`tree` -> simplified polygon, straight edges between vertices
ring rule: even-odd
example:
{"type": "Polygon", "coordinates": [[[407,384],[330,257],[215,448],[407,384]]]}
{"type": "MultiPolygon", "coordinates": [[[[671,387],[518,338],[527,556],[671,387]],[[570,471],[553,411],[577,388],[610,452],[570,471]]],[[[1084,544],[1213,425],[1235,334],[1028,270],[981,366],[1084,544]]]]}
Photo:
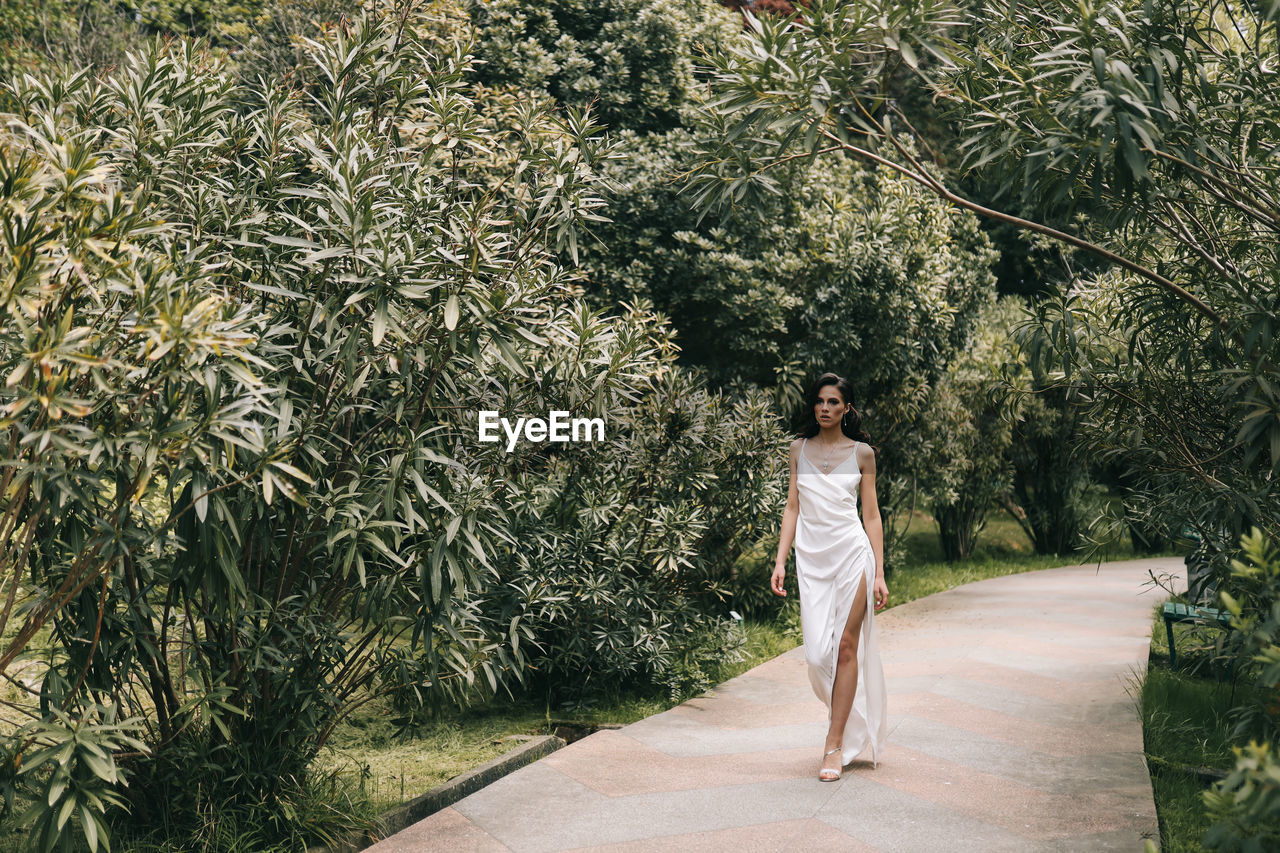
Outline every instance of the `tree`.
{"type": "Polygon", "coordinates": [[[594,126],[531,113],[524,150],[526,203],[483,195],[457,177],[449,139],[477,141],[473,110],[460,93],[462,50],[441,58],[425,37],[376,14],[310,47],[319,75],[328,78],[313,107],[269,82],[249,89],[186,41],[140,54],[103,85],[86,73],[25,80],[12,93],[22,112],[5,140],[6,216],[26,242],[6,250],[8,323],[0,351],[5,373],[5,585],[21,628],[2,653],[6,665],[46,623],[53,629],[54,652],[40,690],[40,709],[72,709],[103,701],[142,721],[153,756],[133,785],[180,810],[210,796],[271,804],[289,797],[335,722],[404,635],[426,653],[448,648],[430,669],[442,685],[491,670],[518,675],[517,624],[496,625],[466,603],[466,593],[484,586],[496,530],[477,491],[449,474],[451,419],[439,408],[467,387],[487,348],[507,349],[511,376],[522,370],[508,340],[522,334],[555,341],[567,328],[554,309],[564,276],[548,257],[556,233],[600,204],[590,192],[594,126]],[[449,595],[422,606],[433,573],[445,573],[449,595]],[[206,768],[207,787],[184,784],[190,766],[206,768]],[[566,139],[583,159],[564,158],[566,139]]]}
{"type": "Polygon", "coordinates": [[[1081,450],[1082,405],[1079,388],[1050,383],[1027,376],[1020,392],[1025,403],[1012,429],[1009,457],[1013,472],[1010,496],[1005,496],[1005,505],[1026,533],[1036,553],[1062,555],[1076,550],[1092,519],[1086,493],[1091,483],[1090,467],[1081,450]]]}
{"type": "Polygon", "coordinates": [[[1218,554],[1219,574],[1240,536],[1256,523],[1274,537],[1277,518],[1274,470],[1280,461],[1274,325],[1277,264],[1274,241],[1258,236],[1276,231],[1276,177],[1266,163],[1278,114],[1267,80],[1276,31],[1262,8],[1164,2],[1113,4],[1072,13],[1053,44],[1034,47],[1026,40],[1062,9],[1023,9],[985,34],[991,43],[957,79],[968,102],[978,104],[969,148],[976,163],[1006,150],[1027,167],[1026,191],[1061,209],[1086,200],[1092,207],[1091,231],[1143,267],[1082,281],[1045,320],[1042,339],[1090,391],[1090,448],[1104,458],[1121,456],[1136,474],[1130,507],[1151,526],[1176,530],[1190,524],[1218,554]],[[1011,69],[993,74],[992,51],[1013,48],[1011,69]],[[1030,84],[1028,65],[1053,69],[1030,84]],[[1241,123],[1253,129],[1239,143],[1241,123]],[[1084,73],[1090,85],[1076,86],[1084,73]]]}
{"type": "Polygon", "coordinates": [[[725,222],[700,226],[697,214],[680,195],[679,175],[689,166],[694,137],[684,129],[641,136],[625,131],[617,136],[624,155],[602,167],[610,182],[609,221],[593,227],[593,239],[584,244],[582,261],[588,298],[601,307],[644,297],[671,320],[678,332],[681,362],[705,371],[711,382],[721,385],[740,382],[772,386],[795,334],[793,325],[805,288],[806,248],[809,236],[795,222],[802,196],[814,201],[823,190],[812,184],[797,188],[796,198],[778,201],[725,222]]]}
{"type": "Polygon", "coordinates": [[[906,176],[956,205],[1090,253],[1123,273],[1098,284],[1082,280],[1045,311],[1039,345],[1054,351],[1064,382],[1085,389],[1091,455],[1126,454],[1145,474],[1131,504],[1175,527],[1191,523],[1225,556],[1248,522],[1276,533],[1280,455],[1280,382],[1272,327],[1277,305],[1275,241],[1259,237],[1276,233],[1274,172],[1266,164],[1276,117],[1267,68],[1276,37],[1265,9],[1168,1],[1087,6],[986,3],[964,17],[952,5],[815,0],[800,19],[754,21],[751,33],[713,57],[716,81],[709,104],[726,143],[709,147],[695,190],[703,205],[741,203],[772,188],[771,172],[796,157],[856,156],[906,176]],[[1093,220],[1072,222],[1070,231],[1003,213],[958,195],[909,146],[911,122],[885,95],[879,81],[891,65],[917,66],[925,53],[936,58],[932,81],[940,95],[954,100],[970,168],[989,170],[1048,216],[1087,203],[1093,220]]]}
{"type": "Polygon", "coordinates": [[[545,0],[493,0],[471,3],[468,8],[477,31],[477,77],[487,85],[512,86],[524,91],[546,91],[562,105],[592,106],[606,126],[640,132],[660,131],[681,125],[697,77],[694,48],[730,37],[738,27],[737,18],[713,0],[691,0],[675,3],[652,0],[545,0]]]}
{"type": "Polygon", "coordinates": [[[933,388],[918,423],[924,452],[917,457],[919,474],[938,528],[943,553],[946,560],[961,560],[969,557],[990,511],[1012,488],[1014,470],[1010,458],[1014,428],[1023,402],[1015,398],[1011,404],[1004,390],[1004,371],[1019,361],[1013,334],[1015,325],[1025,317],[1025,310],[1015,297],[987,306],[977,323],[971,343],[949,365],[946,373],[933,388]]]}

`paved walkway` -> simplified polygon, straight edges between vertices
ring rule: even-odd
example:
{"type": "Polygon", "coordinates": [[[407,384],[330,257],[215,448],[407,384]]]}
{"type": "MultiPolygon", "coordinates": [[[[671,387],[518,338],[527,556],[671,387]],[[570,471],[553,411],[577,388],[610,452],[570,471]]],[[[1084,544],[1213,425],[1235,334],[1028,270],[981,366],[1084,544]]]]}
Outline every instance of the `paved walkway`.
{"type": "Polygon", "coordinates": [[[806,681],[802,649],[793,650],[671,710],[616,730],[595,733],[503,779],[373,847],[373,853],[405,851],[589,851],[617,853],[664,851],[1019,851],[1140,851],[1157,826],[1132,684],[1145,670],[1153,607],[1164,594],[1148,584],[1149,572],[1182,574],[1180,559],[1154,559],[1034,572],[978,582],[888,610],[877,618],[889,691],[890,735],[878,768],[857,760],[835,784],[817,780],[826,713],[806,681]]]}

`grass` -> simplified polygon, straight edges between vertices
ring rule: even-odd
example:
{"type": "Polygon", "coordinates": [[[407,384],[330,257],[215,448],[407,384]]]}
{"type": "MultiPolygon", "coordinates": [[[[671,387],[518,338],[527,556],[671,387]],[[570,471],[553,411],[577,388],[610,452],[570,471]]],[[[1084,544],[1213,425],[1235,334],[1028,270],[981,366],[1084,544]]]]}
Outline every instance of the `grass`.
{"type": "Polygon", "coordinates": [[[1162,853],[1189,853],[1203,850],[1201,840],[1211,825],[1200,796],[1209,783],[1198,771],[1202,769],[1225,770],[1233,766],[1228,711],[1241,700],[1240,688],[1215,677],[1212,656],[1213,630],[1191,626],[1174,626],[1179,652],[1178,670],[1168,668],[1168,646],[1163,622],[1158,610],[1153,619],[1150,663],[1140,689],[1140,704],[1146,753],[1160,827],[1162,853]]]}
{"type": "Polygon", "coordinates": [[[965,584],[1000,576],[1082,563],[1130,559],[1144,555],[1136,554],[1128,542],[1091,556],[1083,552],[1064,555],[1037,555],[1018,523],[1005,512],[993,513],[979,537],[973,554],[965,561],[948,563],[943,558],[937,527],[931,516],[917,510],[913,516],[905,541],[906,557],[888,580],[891,607],[965,584]]]}

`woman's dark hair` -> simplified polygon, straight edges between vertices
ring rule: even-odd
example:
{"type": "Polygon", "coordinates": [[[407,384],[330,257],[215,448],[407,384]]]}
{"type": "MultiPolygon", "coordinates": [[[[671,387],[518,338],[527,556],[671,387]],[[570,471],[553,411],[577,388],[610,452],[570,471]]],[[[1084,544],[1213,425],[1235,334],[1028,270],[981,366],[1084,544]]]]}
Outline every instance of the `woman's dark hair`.
{"type": "MultiPolygon", "coordinates": [[[[829,372],[820,375],[806,396],[806,409],[799,435],[808,438],[816,436],[820,430],[814,413],[822,388],[833,385],[845,403],[852,403],[853,390],[848,381],[834,373],[829,372]]],[[[861,417],[855,406],[847,412],[841,422],[841,429],[845,436],[870,445],[870,435],[862,429],[861,417]]]]}

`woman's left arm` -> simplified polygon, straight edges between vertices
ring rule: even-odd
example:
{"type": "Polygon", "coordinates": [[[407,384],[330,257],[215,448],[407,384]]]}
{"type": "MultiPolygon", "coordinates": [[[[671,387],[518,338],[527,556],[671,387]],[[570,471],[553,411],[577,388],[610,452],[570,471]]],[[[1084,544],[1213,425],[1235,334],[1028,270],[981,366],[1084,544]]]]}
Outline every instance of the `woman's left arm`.
{"type": "Polygon", "coordinates": [[[884,573],[883,525],[876,495],[875,480],[876,471],[875,452],[867,443],[859,443],[857,451],[859,455],[858,463],[862,476],[860,484],[863,526],[873,549],[876,565],[874,589],[875,608],[879,609],[887,605],[888,591],[884,573]]]}

